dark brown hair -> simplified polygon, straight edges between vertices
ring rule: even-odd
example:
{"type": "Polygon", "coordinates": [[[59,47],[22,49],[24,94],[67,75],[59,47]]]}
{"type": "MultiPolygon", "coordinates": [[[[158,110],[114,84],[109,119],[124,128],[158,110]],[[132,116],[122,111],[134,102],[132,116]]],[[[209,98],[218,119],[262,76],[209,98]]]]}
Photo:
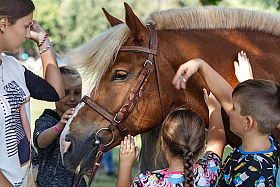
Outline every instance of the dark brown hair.
{"type": "Polygon", "coordinates": [[[233,92],[233,97],[235,97],[237,101],[240,106],[241,110],[240,114],[243,116],[251,116],[255,119],[257,123],[258,131],[262,134],[269,134],[279,125],[280,121],[280,87],[274,82],[266,80],[260,80],[252,79],[243,82],[237,85],[233,92]]]}
{"type": "MultiPolygon", "coordinates": [[[[193,180],[193,158],[199,155],[200,151],[204,148],[205,138],[206,138],[205,127],[204,123],[201,117],[196,113],[188,109],[182,108],[178,108],[171,111],[165,119],[163,123],[161,131],[160,136],[162,136],[164,141],[168,147],[171,153],[175,157],[183,159],[184,169],[184,187],[194,187],[193,180]]],[[[157,154],[156,158],[158,158],[161,150],[160,148],[160,137],[159,139],[157,148],[157,154]]]]}
{"type": "Polygon", "coordinates": [[[8,18],[8,20],[11,24],[15,24],[18,19],[23,17],[31,13],[35,10],[35,7],[32,1],[33,0],[0,0],[0,19],[3,18],[8,18]]]}

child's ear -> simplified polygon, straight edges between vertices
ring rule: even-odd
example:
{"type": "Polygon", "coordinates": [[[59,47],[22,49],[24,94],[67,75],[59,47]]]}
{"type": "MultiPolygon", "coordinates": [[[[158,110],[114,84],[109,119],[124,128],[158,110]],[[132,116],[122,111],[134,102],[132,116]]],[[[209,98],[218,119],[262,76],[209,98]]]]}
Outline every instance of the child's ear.
{"type": "Polygon", "coordinates": [[[4,18],[0,19],[0,31],[3,33],[4,32],[6,27],[7,27],[8,23],[8,19],[7,18],[4,18]]]}
{"type": "Polygon", "coordinates": [[[244,130],[246,131],[250,131],[252,128],[256,123],[255,119],[251,116],[247,116],[246,119],[245,126],[244,130]]]}

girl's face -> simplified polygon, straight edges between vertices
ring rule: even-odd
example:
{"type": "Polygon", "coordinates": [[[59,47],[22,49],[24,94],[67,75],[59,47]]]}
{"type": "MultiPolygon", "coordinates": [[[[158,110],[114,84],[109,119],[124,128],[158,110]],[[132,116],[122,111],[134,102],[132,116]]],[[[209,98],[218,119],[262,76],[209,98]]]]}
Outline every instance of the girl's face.
{"type": "Polygon", "coordinates": [[[2,31],[2,34],[0,46],[1,51],[0,52],[7,51],[11,52],[12,53],[16,53],[18,52],[20,47],[24,42],[26,38],[30,38],[30,28],[32,24],[33,20],[33,12],[26,16],[18,19],[15,24],[12,25],[11,23],[7,22],[5,28],[3,33],[2,31]]]}
{"type": "Polygon", "coordinates": [[[80,98],[81,100],[81,93],[82,85],[80,84],[77,85],[77,79],[70,76],[64,75],[62,75],[63,82],[64,84],[65,96],[59,101],[55,103],[56,107],[56,111],[60,117],[69,109],[71,108],[75,108],[77,105],[80,98]]]}

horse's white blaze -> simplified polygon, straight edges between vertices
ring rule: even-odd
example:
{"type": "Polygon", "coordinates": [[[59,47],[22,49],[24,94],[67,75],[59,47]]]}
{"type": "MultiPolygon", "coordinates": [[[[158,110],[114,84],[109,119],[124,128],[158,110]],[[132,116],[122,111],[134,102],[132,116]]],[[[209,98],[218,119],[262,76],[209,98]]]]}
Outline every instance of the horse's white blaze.
{"type": "MultiPolygon", "coordinates": [[[[69,133],[70,125],[70,124],[75,116],[76,116],[80,108],[82,108],[84,105],[84,103],[79,103],[81,104],[78,104],[73,115],[68,121],[65,126],[61,134],[60,139],[60,148],[62,158],[63,156],[63,155],[67,150],[71,144],[71,142],[66,142],[65,140],[65,136],[69,133]]],[[[62,160],[63,162],[63,159],[62,160]]]]}

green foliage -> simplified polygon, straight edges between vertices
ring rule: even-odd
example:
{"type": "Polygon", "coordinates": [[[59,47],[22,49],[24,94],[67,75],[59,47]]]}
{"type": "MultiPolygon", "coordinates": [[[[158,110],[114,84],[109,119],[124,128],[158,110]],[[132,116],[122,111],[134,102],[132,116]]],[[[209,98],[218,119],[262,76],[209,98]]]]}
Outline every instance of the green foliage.
{"type": "Polygon", "coordinates": [[[203,6],[210,5],[216,5],[221,1],[223,0],[200,0],[200,1],[203,6]]]}
{"type": "MultiPolygon", "coordinates": [[[[102,8],[103,6],[112,15],[123,21],[125,20],[125,16],[123,0],[63,0],[33,0],[36,8],[34,15],[34,17],[38,22],[50,35],[50,39],[55,42],[54,48],[57,51],[65,52],[69,49],[77,47],[83,43],[93,38],[108,29],[109,25],[103,13],[102,8]]],[[[224,7],[243,8],[253,10],[259,10],[269,12],[275,14],[279,14],[279,6],[280,0],[199,0],[125,0],[132,8],[137,16],[144,20],[151,12],[161,10],[189,6],[197,6],[216,5],[224,7]]],[[[28,54],[33,55],[38,54],[38,50],[34,42],[27,40],[21,49],[21,51],[28,52],[28,54]]]]}
{"type": "Polygon", "coordinates": [[[219,3],[218,2],[218,6],[227,7],[238,8],[242,8],[250,10],[254,10],[268,12],[268,13],[277,14],[279,15],[280,12],[278,10],[278,0],[234,0],[236,1],[228,0],[224,0],[219,3]]]}

